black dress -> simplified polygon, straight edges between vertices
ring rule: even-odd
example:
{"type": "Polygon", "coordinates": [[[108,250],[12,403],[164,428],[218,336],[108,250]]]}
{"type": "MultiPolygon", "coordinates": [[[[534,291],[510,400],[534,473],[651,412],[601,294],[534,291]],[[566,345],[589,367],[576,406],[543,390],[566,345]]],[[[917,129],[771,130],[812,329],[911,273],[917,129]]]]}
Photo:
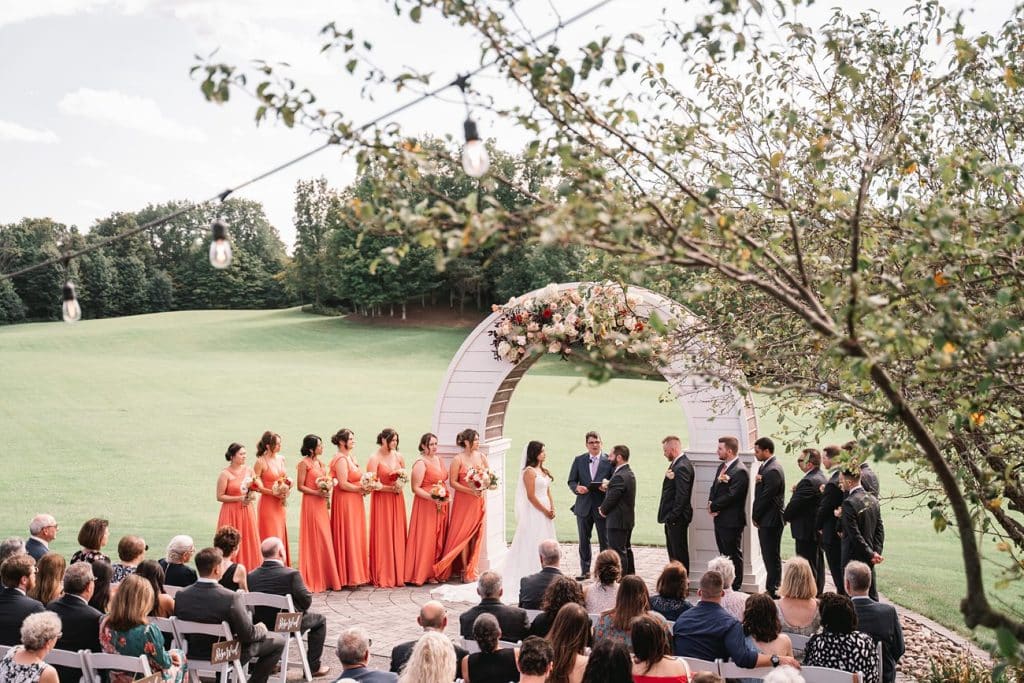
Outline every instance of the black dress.
{"type": "Polygon", "coordinates": [[[236,563],[232,563],[224,573],[222,577],[219,581],[219,584],[231,591],[236,591],[241,588],[240,584],[236,583],[233,578],[237,567],[240,566],[236,563]]]}
{"type": "Polygon", "coordinates": [[[198,577],[195,571],[186,565],[177,563],[168,563],[166,559],[160,559],[159,563],[165,572],[165,585],[185,587],[189,586],[195,583],[198,577]]]}
{"type": "Polygon", "coordinates": [[[491,653],[479,652],[468,655],[468,672],[470,681],[520,681],[520,676],[515,659],[515,650],[511,648],[503,648],[491,653]]]}
{"type": "Polygon", "coordinates": [[[684,599],[667,598],[658,594],[654,594],[650,599],[651,609],[661,614],[665,617],[667,621],[674,623],[677,618],[684,612],[693,606],[684,599]]]}

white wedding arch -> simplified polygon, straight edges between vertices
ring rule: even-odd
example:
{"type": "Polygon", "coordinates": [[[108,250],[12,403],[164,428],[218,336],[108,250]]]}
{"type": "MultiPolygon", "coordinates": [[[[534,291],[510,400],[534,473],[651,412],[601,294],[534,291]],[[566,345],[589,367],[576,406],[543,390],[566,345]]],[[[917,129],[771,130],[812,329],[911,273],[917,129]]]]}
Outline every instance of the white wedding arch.
{"type": "MultiPolygon", "coordinates": [[[[500,310],[482,321],[468,336],[451,361],[439,389],[433,420],[433,431],[438,436],[440,453],[447,461],[461,450],[455,443],[456,435],[465,428],[475,428],[481,435],[480,447],[500,479],[499,489],[488,493],[485,538],[481,552],[481,568],[487,568],[505,553],[505,485],[509,480],[504,465],[512,443],[504,434],[505,415],[515,388],[537,358],[528,357],[517,363],[496,359],[492,337],[502,315],[500,310]]],[[[711,518],[706,509],[706,502],[718,463],[716,452],[718,438],[726,434],[739,438],[741,461],[751,470],[753,465],[752,445],[757,438],[757,415],[753,404],[730,385],[710,382],[692,372],[680,354],[658,370],[672,387],[685,416],[689,441],[685,449],[695,468],[696,478],[693,493],[694,518],[689,530],[690,557],[696,580],[709,559],[718,555],[711,518]]],[[[643,288],[629,287],[628,292],[640,316],[647,317],[654,311],[663,321],[686,327],[697,321],[696,316],[671,299],[643,288]]],[[[758,591],[764,584],[764,570],[759,548],[748,525],[743,538],[744,569],[743,590],[758,591]]],[[[554,285],[522,295],[519,301],[553,292],[561,293],[600,285],[575,282],[554,285]]],[[[661,482],[638,481],[640,487],[661,486],[661,482]]],[[[747,499],[748,519],[753,496],[752,485],[747,499]]],[[[661,446],[658,436],[650,448],[661,446]]]]}

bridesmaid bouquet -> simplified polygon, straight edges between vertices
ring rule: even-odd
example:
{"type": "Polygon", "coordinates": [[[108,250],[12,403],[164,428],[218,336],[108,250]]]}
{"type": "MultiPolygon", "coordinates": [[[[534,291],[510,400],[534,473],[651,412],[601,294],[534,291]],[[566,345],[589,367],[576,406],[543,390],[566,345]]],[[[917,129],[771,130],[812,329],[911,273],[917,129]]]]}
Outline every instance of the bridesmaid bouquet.
{"type": "Polygon", "coordinates": [[[495,490],[498,486],[498,477],[494,472],[486,468],[471,467],[467,473],[467,480],[473,488],[481,491],[486,490],[495,490]]]}
{"type": "MultiPolygon", "coordinates": [[[[337,484],[337,480],[328,476],[321,476],[316,479],[316,485],[321,492],[330,492],[337,484]]],[[[331,499],[328,495],[326,498],[328,511],[331,507],[331,499]]]]}
{"type": "Polygon", "coordinates": [[[395,472],[395,486],[403,487],[407,483],[409,479],[409,475],[405,469],[400,469],[395,472]]]}
{"type": "Polygon", "coordinates": [[[253,489],[252,487],[253,481],[252,477],[247,476],[243,480],[240,486],[240,490],[244,499],[241,502],[242,506],[247,506],[253,501],[253,489]]]}
{"type": "Polygon", "coordinates": [[[272,493],[276,496],[280,496],[285,493],[285,498],[279,498],[282,506],[287,506],[287,497],[292,485],[292,480],[284,474],[276,481],[274,483],[271,489],[272,493]]]}
{"type": "Polygon", "coordinates": [[[364,496],[372,492],[381,490],[383,486],[374,472],[364,472],[360,479],[360,485],[364,496]]]}
{"type": "Polygon", "coordinates": [[[431,487],[430,492],[431,498],[440,503],[447,502],[449,493],[443,482],[438,481],[431,487]]]}

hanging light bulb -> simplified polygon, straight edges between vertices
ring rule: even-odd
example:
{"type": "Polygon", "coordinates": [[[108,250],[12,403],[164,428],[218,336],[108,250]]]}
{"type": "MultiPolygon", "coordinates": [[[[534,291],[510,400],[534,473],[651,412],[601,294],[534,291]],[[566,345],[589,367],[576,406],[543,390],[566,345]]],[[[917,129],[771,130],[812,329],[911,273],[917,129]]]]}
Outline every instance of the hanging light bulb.
{"type": "Polygon", "coordinates": [[[223,220],[217,219],[212,225],[212,233],[213,239],[210,246],[209,253],[209,259],[210,263],[214,268],[221,269],[226,269],[232,264],[232,251],[229,239],[228,226],[223,220]]]}
{"type": "Polygon", "coordinates": [[[464,129],[466,142],[462,154],[462,165],[466,174],[474,178],[481,178],[489,170],[489,158],[486,148],[479,135],[476,123],[470,117],[464,123],[464,129]]]}
{"type": "Polygon", "coordinates": [[[79,321],[81,319],[82,311],[76,297],[75,287],[73,283],[69,281],[64,284],[63,289],[62,317],[65,322],[72,323],[79,321]]]}

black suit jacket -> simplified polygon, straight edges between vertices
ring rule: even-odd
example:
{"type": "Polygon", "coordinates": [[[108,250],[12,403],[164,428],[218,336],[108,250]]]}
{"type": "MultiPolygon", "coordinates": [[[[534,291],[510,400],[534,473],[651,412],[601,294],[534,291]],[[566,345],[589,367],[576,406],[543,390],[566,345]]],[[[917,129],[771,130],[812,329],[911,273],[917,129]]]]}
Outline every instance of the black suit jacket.
{"type": "Polygon", "coordinates": [[[606,518],[606,528],[611,529],[632,529],[635,524],[635,512],[636,482],[635,477],[630,467],[627,463],[614,472],[610,479],[604,502],[600,505],[600,511],[606,518]]]}
{"type": "Polygon", "coordinates": [[[30,537],[25,544],[25,549],[26,553],[33,557],[38,562],[42,557],[42,556],[49,552],[48,547],[38,540],[30,537]]]}
{"type": "Polygon", "coordinates": [[[852,601],[858,618],[858,630],[868,634],[877,642],[883,643],[883,683],[892,683],[895,679],[895,670],[897,661],[901,658],[905,651],[905,646],[903,634],[896,610],[893,606],[876,602],[867,597],[854,597],[852,601]]]}
{"type": "Polygon", "coordinates": [[[342,671],[339,680],[347,678],[367,683],[393,683],[397,682],[397,675],[393,673],[371,669],[364,667],[358,667],[342,671]]]}
{"type": "MultiPolygon", "coordinates": [[[[391,657],[390,670],[392,673],[399,674],[402,668],[407,662],[417,641],[412,640],[396,645],[392,650],[391,657]]],[[[462,660],[469,652],[460,646],[453,643],[457,664],[454,678],[457,679],[461,677],[461,664],[462,660]]]]}
{"type": "Polygon", "coordinates": [[[785,478],[783,468],[774,455],[759,465],[758,474],[760,481],[755,478],[755,494],[752,509],[752,520],[757,523],[760,528],[772,528],[784,526],[783,512],[784,502],[785,478]]]}
{"type": "Polygon", "coordinates": [[[816,522],[819,505],[822,497],[821,487],[828,482],[821,469],[817,467],[807,472],[797,484],[789,502],[783,512],[783,519],[790,524],[793,539],[808,541],[817,541],[817,531],[816,522]]]}
{"type": "Polygon", "coordinates": [[[522,578],[520,582],[519,607],[526,609],[541,609],[541,603],[544,593],[552,581],[563,573],[556,567],[545,567],[539,572],[522,578]]]}
{"type": "MultiPolygon", "coordinates": [[[[299,571],[274,561],[265,561],[261,566],[248,573],[247,582],[250,591],[281,595],[291,595],[296,611],[306,612],[312,604],[312,594],[304,583],[299,571]]],[[[256,607],[254,611],[254,620],[265,624],[270,631],[274,630],[276,615],[280,610],[269,607],[256,607]]]]}
{"type": "MultiPolygon", "coordinates": [[[[198,582],[176,593],[174,615],[180,619],[205,623],[216,623],[227,621],[234,637],[243,644],[243,663],[249,658],[245,652],[250,644],[260,641],[251,616],[245,607],[241,595],[231,591],[216,583],[198,582]]],[[[195,635],[188,636],[189,646],[189,654],[197,659],[206,660],[210,657],[211,645],[216,639],[209,636],[195,635]]]]}
{"type": "Polygon", "coordinates": [[[46,611],[42,603],[23,594],[18,589],[3,587],[0,591],[0,645],[16,645],[21,643],[20,628],[25,618],[31,614],[46,611]]]}
{"type": "Polygon", "coordinates": [[[692,500],[692,492],[695,475],[693,466],[686,455],[682,454],[670,466],[663,481],[657,519],[658,523],[667,524],[681,524],[687,527],[692,520],[693,515],[692,500]],[[668,472],[672,472],[672,478],[667,477],[668,472]]]}
{"type": "Polygon", "coordinates": [[[594,482],[599,483],[604,479],[610,478],[613,467],[608,459],[606,454],[602,453],[598,463],[596,477],[592,479],[590,475],[589,451],[574,458],[570,471],[567,483],[575,498],[575,502],[570,509],[579,517],[587,517],[603,503],[606,494],[595,487],[591,488],[588,493],[580,495],[575,492],[578,485],[588,486],[594,482]]]}
{"type": "Polygon", "coordinates": [[[876,497],[880,497],[880,487],[877,475],[870,467],[868,462],[860,463],[860,482],[864,489],[876,497]]]}
{"type": "MultiPolygon", "coordinates": [[[[78,597],[71,595],[66,595],[49,603],[46,608],[60,616],[62,627],[62,635],[56,644],[56,648],[74,652],[83,649],[95,652],[102,652],[98,637],[99,623],[103,614],[78,597]]],[[[82,674],[80,670],[66,667],[55,667],[62,683],[78,683],[82,674]]]]}
{"type": "Polygon", "coordinates": [[[466,640],[474,640],[473,631],[473,624],[476,618],[484,613],[492,614],[498,621],[502,634],[500,639],[515,642],[523,639],[528,635],[529,623],[527,614],[524,609],[503,604],[498,598],[485,598],[478,604],[460,615],[460,633],[466,640]]]}
{"type": "Polygon", "coordinates": [[[843,534],[842,545],[842,561],[844,566],[851,560],[858,560],[869,564],[874,552],[882,554],[884,539],[884,531],[878,499],[861,488],[856,488],[843,500],[841,522],[843,534]]]}
{"type": "Polygon", "coordinates": [[[747,524],[745,507],[749,485],[749,475],[738,456],[725,472],[730,477],[727,482],[720,482],[718,476],[714,479],[710,492],[710,511],[719,513],[714,519],[715,527],[742,528],[747,524]]]}
{"type": "Polygon", "coordinates": [[[828,546],[837,542],[838,538],[836,533],[839,529],[839,522],[834,514],[834,510],[841,506],[844,495],[839,483],[839,472],[837,468],[831,475],[825,485],[819,505],[815,523],[816,527],[822,534],[822,544],[828,546]]]}

